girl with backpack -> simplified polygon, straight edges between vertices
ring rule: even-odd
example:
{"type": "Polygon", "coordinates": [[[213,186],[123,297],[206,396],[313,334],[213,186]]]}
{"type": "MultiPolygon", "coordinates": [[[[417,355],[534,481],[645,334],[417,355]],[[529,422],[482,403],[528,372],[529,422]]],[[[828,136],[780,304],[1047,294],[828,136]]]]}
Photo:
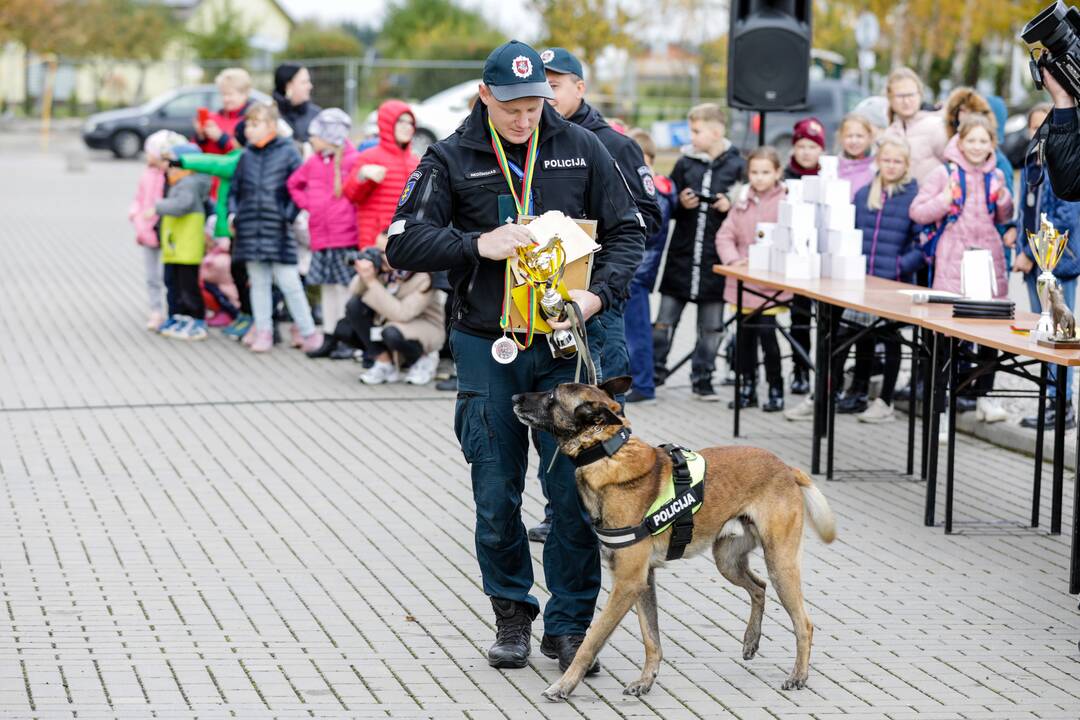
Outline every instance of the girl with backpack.
{"type": "MultiPolygon", "coordinates": [[[[996,166],[996,130],[994,121],[986,115],[972,114],[961,122],[957,133],[949,142],[945,151],[946,164],[928,174],[911,206],[909,215],[913,221],[932,227],[923,250],[931,267],[933,288],[961,294],[961,266],[965,250],[985,248],[991,253],[995,275],[993,294],[996,299],[1006,297],[1008,290],[1004,246],[996,224],[1006,222],[1013,214],[1013,201],[1002,172],[996,166]]],[[[1007,415],[1002,407],[985,397],[979,397],[976,406],[978,419],[993,422],[1005,420],[1007,415]]],[[[993,373],[988,373],[976,379],[975,388],[981,395],[993,388],[993,373]]],[[[994,358],[994,349],[979,347],[979,358],[994,358]]]]}

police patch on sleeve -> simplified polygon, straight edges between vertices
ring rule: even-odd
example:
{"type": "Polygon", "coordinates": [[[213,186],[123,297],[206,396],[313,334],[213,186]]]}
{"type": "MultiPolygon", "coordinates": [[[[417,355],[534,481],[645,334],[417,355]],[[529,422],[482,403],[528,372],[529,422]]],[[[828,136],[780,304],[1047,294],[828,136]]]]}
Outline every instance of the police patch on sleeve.
{"type": "Polygon", "coordinates": [[[647,166],[642,166],[638,168],[638,173],[641,178],[644,188],[648,196],[651,197],[655,197],[656,190],[653,178],[652,173],[647,166]]]}
{"type": "Polygon", "coordinates": [[[410,175],[404,187],[397,206],[399,209],[409,200],[416,185],[422,176],[422,172],[418,169],[410,175]]]}

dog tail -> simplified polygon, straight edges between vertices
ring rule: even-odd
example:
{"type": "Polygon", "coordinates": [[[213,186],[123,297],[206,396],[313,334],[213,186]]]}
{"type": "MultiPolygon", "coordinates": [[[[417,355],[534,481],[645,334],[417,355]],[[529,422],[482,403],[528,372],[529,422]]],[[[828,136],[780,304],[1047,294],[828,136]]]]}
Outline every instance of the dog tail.
{"type": "Polygon", "coordinates": [[[808,475],[800,469],[792,468],[796,482],[802,491],[804,504],[810,518],[810,522],[821,539],[826,543],[830,543],[836,538],[836,520],[823,494],[816,486],[808,475]]]}

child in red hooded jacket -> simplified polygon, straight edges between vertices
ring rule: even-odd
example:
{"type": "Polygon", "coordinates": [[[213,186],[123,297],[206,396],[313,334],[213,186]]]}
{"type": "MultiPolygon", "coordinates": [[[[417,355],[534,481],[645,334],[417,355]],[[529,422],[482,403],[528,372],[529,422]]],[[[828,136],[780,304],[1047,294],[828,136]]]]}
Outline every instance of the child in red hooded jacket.
{"type": "Polygon", "coordinates": [[[419,158],[411,151],[411,142],[415,133],[415,119],[408,105],[400,100],[388,100],[380,106],[377,116],[379,135],[379,144],[359,153],[354,166],[356,170],[349,175],[344,187],[344,193],[357,208],[357,221],[359,232],[359,248],[374,245],[377,234],[389,226],[409,177],[419,163],[419,158]]]}

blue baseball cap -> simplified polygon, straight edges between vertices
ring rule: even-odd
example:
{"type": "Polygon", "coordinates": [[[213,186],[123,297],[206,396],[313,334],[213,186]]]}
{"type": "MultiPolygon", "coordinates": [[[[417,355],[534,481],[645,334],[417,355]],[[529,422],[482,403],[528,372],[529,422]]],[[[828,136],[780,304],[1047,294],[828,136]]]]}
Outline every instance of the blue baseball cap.
{"type": "Polygon", "coordinates": [[[482,79],[497,101],[504,102],[529,97],[553,99],[554,95],[546,79],[543,62],[537,52],[527,44],[515,40],[511,40],[492,51],[485,62],[482,79]]]}
{"type": "Polygon", "coordinates": [[[541,52],[540,56],[545,66],[545,70],[561,74],[572,74],[580,78],[584,79],[583,67],[581,63],[574,55],[564,48],[558,47],[552,47],[541,52]]]}

